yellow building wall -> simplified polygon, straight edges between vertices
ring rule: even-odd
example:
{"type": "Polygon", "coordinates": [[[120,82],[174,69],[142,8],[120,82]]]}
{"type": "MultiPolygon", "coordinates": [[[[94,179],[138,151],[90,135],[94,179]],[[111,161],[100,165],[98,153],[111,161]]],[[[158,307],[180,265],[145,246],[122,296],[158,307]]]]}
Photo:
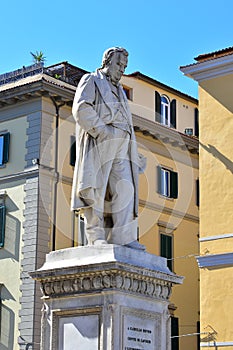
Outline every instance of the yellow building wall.
{"type": "Polygon", "coordinates": [[[200,213],[200,229],[202,237],[215,235],[233,232],[233,222],[230,213],[232,212],[233,206],[232,198],[233,194],[232,178],[233,168],[232,162],[233,162],[232,142],[233,138],[233,122],[232,113],[228,110],[212,96],[200,88],[200,172],[201,184],[200,201],[202,209],[200,213]]]}
{"type": "MultiPolygon", "coordinates": [[[[198,209],[195,204],[195,182],[198,177],[198,156],[190,153],[187,149],[183,149],[166,144],[137,132],[136,134],[139,148],[139,152],[143,153],[147,159],[147,167],[144,174],[140,175],[139,194],[140,201],[139,212],[140,242],[145,245],[148,252],[153,254],[160,255],[160,239],[158,222],[163,222],[174,227],[174,271],[179,275],[185,276],[184,285],[173,288],[173,295],[171,301],[177,308],[175,315],[180,320],[180,333],[184,334],[196,332],[196,324],[198,320],[198,270],[194,255],[198,253],[198,209]],[[177,200],[164,198],[158,194],[157,165],[162,165],[179,173],[179,196],[177,200]]],[[[73,169],[69,164],[70,135],[74,135],[75,125],[69,109],[61,107],[60,111],[59,132],[59,161],[58,165],[59,179],[57,197],[57,212],[56,249],[70,247],[72,243],[73,218],[70,209],[70,199],[73,169]]],[[[154,121],[154,91],[158,90],[162,95],[164,92],[147,83],[123,76],[123,84],[133,89],[133,102],[129,102],[132,113],[154,121]]],[[[178,125],[181,129],[194,126],[194,105],[169,93],[170,99],[177,98],[178,125]]],[[[196,350],[196,337],[188,337],[180,339],[180,350],[196,350]]],[[[44,103],[44,112],[49,116],[55,116],[54,105],[47,99],[44,103]]],[[[54,147],[54,140],[55,134],[53,133],[52,147],[54,147]]],[[[49,165],[54,166],[54,157],[49,165]]],[[[53,122],[53,129],[56,123],[53,122]]]]}
{"type": "Polygon", "coordinates": [[[6,131],[10,132],[10,143],[9,156],[9,160],[6,167],[0,167],[0,177],[16,173],[23,171],[26,164],[25,159],[25,144],[27,137],[26,133],[27,125],[27,115],[19,118],[11,120],[1,123],[1,127],[0,131],[6,131]]]}
{"type": "Polygon", "coordinates": [[[133,90],[132,91],[132,101],[129,101],[129,103],[132,114],[135,114],[152,121],[155,121],[155,91],[159,91],[160,95],[166,95],[170,100],[177,99],[177,130],[184,134],[185,128],[194,128],[194,109],[198,106],[193,102],[189,101],[186,99],[176,95],[174,93],[168,92],[161,88],[135,78],[123,76],[121,81],[123,85],[133,90]]]}
{"type": "MultiPolygon", "coordinates": [[[[199,219],[198,221],[199,210],[196,204],[196,198],[195,183],[198,176],[198,156],[191,154],[186,149],[181,150],[168,144],[164,144],[159,141],[143,135],[137,132],[136,134],[139,147],[139,151],[145,155],[147,159],[147,167],[145,173],[139,176],[139,197],[140,201],[139,212],[139,225],[140,243],[144,244],[148,253],[160,255],[160,231],[164,230],[161,224],[174,229],[167,229],[168,233],[173,234],[173,271],[179,275],[184,276],[184,281],[182,286],[174,286],[171,298],[171,303],[175,305],[176,309],[174,315],[179,318],[179,330],[181,335],[197,333],[197,323],[199,320],[199,273],[197,263],[195,258],[199,253],[199,245],[198,241],[199,227],[199,219]],[[178,186],[179,190],[178,199],[168,199],[158,194],[157,181],[157,165],[162,165],[173,170],[178,172],[178,186]]],[[[179,342],[181,350],[197,350],[197,336],[180,337],[179,342]]]]}
{"type": "MultiPolygon", "coordinates": [[[[201,281],[200,299],[201,301],[201,332],[209,332],[209,340],[220,342],[227,342],[232,341],[233,337],[232,318],[232,283],[233,267],[224,267],[224,269],[219,268],[217,269],[201,269],[200,273],[201,281]]],[[[232,350],[233,346],[229,346],[226,348],[232,350]]],[[[207,337],[207,335],[202,335],[201,338],[207,337]]],[[[222,349],[221,345],[218,349],[222,349]]]]}
{"type": "Polygon", "coordinates": [[[11,182],[7,188],[1,184],[0,190],[4,190],[8,193],[5,202],[7,210],[6,212],[5,235],[5,244],[3,248],[0,248],[0,283],[4,283],[1,292],[1,328],[0,349],[5,350],[9,349],[18,350],[17,339],[19,335],[18,325],[19,323],[20,298],[21,294],[19,284],[21,270],[20,266],[21,252],[21,246],[22,242],[21,238],[23,229],[23,211],[24,207],[23,203],[24,193],[24,181],[19,181],[11,182]]]}
{"type": "MultiPolygon", "coordinates": [[[[61,249],[73,246],[72,245],[73,233],[73,214],[70,209],[71,192],[73,173],[73,168],[70,164],[70,149],[71,143],[70,136],[75,134],[75,123],[71,111],[71,107],[65,106],[60,106],[59,113],[58,129],[56,131],[56,114],[55,107],[50,99],[44,98],[43,103],[42,129],[46,132],[48,136],[41,145],[41,164],[42,164],[51,168],[51,170],[41,175],[45,178],[50,176],[50,182],[47,178],[47,182],[49,181],[51,190],[50,199],[51,203],[46,209],[51,221],[51,233],[53,223],[56,223],[55,242],[55,249],[61,249]],[[57,153],[57,174],[55,174],[55,165],[56,151],[57,153]],[[58,147],[56,150],[56,138],[58,138],[58,147]],[[56,212],[54,218],[54,206],[56,206],[56,212]]],[[[46,198],[49,194],[45,192],[41,193],[42,197],[46,198]]],[[[50,245],[52,246],[52,235],[50,245]]],[[[45,200],[45,204],[49,201],[45,200]]]]}
{"type": "MultiPolygon", "coordinates": [[[[200,106],[200,212],[200,237],[206,239],[210,236],[219,236],[233,232],[233,223],[231,214],[233,210],[233,188],[232,184],[233,162],[233,122],[232,113],[226,108],[224,104],[219,102],[215,95],[208,93],[206,87],[199,86],[200,106]]],[[[233,342],[232,313],[233,315],[232,292],[232,284],[233,268],[225,266],[221,267],[205,268],[200,269],[200,292],[201,332],[209,332],[209,334],[200,336],[202,341],[210,340],[220,342],[233,342]]],[[[220,239],[200,242],[200,251],[201,255],[215,254],[232,253],[233,249],[232,238],[224,238],[220,239]]],[[[212,80],[203,85],[214,84],[212,80]]],[[[227,349],[233,349],[233,346],[228,346],[227,349]]],[[[206,349],[213,349],[207,346],[206,349]]],[[[217,349],[223,349],[221,346],[217,349]]]]}

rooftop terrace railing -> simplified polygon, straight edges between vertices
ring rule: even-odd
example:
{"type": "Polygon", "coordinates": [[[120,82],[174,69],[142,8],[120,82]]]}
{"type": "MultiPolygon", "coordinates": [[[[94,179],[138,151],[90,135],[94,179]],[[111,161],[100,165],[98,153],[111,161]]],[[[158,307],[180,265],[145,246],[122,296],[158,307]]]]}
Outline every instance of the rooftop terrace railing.
{"type": "Polygon", "coordinates": [[[78,70],[78,75],[76,74],[70,74],[70,76],[66,76],[61,72],[63,72],[62,68],[63,66],[61,64],[56,66],[48,67],[44,67],[44,63],[42,62],[38,63],[12,71],[13,72],[5,73],[0,75],[0,86],[18,81],[27,77],[32,76],[43,73],[56,78],[57,79],[68,83],[73,85],[77,85],[77,77],[79,77],[80,73],[78,70]]]}
{"type": "Polygon", "coordinates": [[[42,73],[43,73],[44,69],[44,64],[42,61],[41,63],[37,63],[26,67],[23,67],[14,71],[7,73],[1,74],[0,77],[0,86],[3,85],[17,81],[27,77],[42,73]]]}

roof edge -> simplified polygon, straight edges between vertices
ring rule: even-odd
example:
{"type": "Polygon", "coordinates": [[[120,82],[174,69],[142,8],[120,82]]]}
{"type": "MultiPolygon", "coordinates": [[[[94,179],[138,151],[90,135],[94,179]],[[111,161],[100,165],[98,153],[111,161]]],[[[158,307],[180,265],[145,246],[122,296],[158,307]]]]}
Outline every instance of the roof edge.
{"type": "Polygon", "coordinates": [[[128,74],[125,74],[126,77],[130,77],[134,78],[139,79],[155,86],[161,87],[161,88],[166,90],[176,95],[196,104],[198,104],[198,99],[195,98],[176,89],[159,81],[148,76],[138,71],[128,74]]]}

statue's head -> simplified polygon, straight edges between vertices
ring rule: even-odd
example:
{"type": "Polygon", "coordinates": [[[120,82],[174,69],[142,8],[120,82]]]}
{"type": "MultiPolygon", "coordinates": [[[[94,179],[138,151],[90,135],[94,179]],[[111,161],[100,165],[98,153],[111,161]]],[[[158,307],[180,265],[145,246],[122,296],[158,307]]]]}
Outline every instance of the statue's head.
{"type": "Polygon", "coordinates": [[[128,60],[128,53],[126,49],[119,47],[115,47],[107,49],[104,53],[102,61],[102,65],[101,69],[109,76],[113,84],[117,84],[121,78],[127,66],[128,60]]]}

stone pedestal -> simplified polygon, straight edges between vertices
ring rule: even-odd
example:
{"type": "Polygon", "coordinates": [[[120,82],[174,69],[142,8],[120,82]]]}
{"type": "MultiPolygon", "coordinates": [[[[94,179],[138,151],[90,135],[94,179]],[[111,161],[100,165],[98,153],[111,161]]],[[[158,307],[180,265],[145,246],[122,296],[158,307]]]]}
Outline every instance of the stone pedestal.
{"type": "Polygon", "coordinates": [[[173,284],[182,284],[182,278],[170,272],[166,265],[166,259],[140,251],[116,245],[106,245],[99,247],[89,246],[66,249],[53,252],[47,255],[46,261],[43,267],[30,275],[40,283],[43,294],[44,306],[42,313],[42,327],[41,350],[142,350],[170,350],[170,319],[168,310],[169,298],[173,284]]]}

